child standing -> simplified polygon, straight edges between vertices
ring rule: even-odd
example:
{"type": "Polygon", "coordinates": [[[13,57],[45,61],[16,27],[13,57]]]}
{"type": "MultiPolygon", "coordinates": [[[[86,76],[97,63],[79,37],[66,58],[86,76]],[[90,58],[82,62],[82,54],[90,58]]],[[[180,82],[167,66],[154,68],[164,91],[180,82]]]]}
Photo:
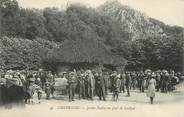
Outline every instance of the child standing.
{"type": "Polygon", "coordinates": [[[41,103],[42,91],[41,87],[37,85],[36,87],[36,91],[38,99],[38,103],[40,104],[41,103]]]}

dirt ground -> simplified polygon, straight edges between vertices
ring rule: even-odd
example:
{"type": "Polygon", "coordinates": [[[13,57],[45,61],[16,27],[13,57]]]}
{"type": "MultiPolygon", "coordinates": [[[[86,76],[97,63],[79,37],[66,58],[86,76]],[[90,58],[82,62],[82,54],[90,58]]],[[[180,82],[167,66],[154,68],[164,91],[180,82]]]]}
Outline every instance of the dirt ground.
{"type": "MultiPolygon", "coordinates": [[[[118,117],[116,116],[125,117],[184,117],[184,83],[183,83],[176,87],[178,88],[174,92],[165,94],[166,93],[161,93],[157,92],[156,95],[153,106],[150,104],[149,99],[150,98],[146,97],[146,93],[141,93],[137,90],[133,91],[131,91],[131,95],[130,97],[126,97],[126,93],[121,93],[117,102],[112,101],[112,95],[110,92],[107,97],[107,101],[101,101],[96,97],[95,97],[94,101],[86,100],[78,100],[76,95],[76,97],[75,101],[71,102],[68,101],[68,96],[64,96],[62,95],[58,96],[54,99],[47,100],[43,99],[42,100],[40,105],[36,103],[32,105],[28,105],[27,104],[25,108],[14,108],[10,110],[0,109],[0,117],[79,117],[83,116],[92,117],[111,117],[113,116],[118,117]]],[[[36,99],[33,101],[38,102],[36,99]]],[[[43,95],[43,98],[45,98],[45,95],[43,95]]]]}

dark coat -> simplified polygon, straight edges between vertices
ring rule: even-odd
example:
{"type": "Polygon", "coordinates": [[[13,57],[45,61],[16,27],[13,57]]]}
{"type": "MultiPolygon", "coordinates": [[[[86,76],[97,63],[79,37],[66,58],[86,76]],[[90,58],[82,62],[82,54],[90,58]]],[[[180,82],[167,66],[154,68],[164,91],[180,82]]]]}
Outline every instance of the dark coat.
{"type": "Polygon", "coordinates": [[[125,84],[126,86],[130,86],[131,80],[131,76],[130,75],[126,75],[125,80],[125,84]]]}
{"type": "Polygon", "coordinates": [[[3,105],[6,104],[13,103],[17,104],[15,103],[23,103],[24,97],[24,92],[23,87],[15,85],[9,86],[11,87],[6,87],[5,85],[1,85],[1,90],[0,88],[1,92],[1,97],[2,101],[1,99],[3,105]]]}

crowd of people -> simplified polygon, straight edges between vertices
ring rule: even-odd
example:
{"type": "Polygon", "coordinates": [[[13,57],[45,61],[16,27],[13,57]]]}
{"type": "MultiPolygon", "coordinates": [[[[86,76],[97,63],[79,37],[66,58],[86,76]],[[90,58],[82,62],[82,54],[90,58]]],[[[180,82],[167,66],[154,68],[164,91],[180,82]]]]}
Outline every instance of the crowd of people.
{"type": "Polygon", "coordinates": [[[78,98],[80,101],[81,99],[94,100],[95,95],[100,98],[98,99],[106,101],[109,93],[113,93],[113,100],[117,102],[120,93],[124,93],[128,97],[131,95],[129,90],[140,90],[140,92],[145,92],[150,99],[151,104],[153,104],[153,100],[155,96],[155,92],[160,92],[164,93],[171,92],[175,89],[175,85],[179,84],[183,80],[183,76],[180,72],[176,73],[172,70],[170,71],[164,70],[152,71],[148,69],[144,71],[127,71],[119,73],[120,72],[114,71],[92,70],[75,70],[66,72],[62,72],[58,74],[54,73],[54,74],[50,71],[46,71],[42,69],[37,70],[39,71],[23,70],[6,70],[8,71],[1,70],[0,75],[0,105],[7,105],[11,103],[25,104],[29,104],[33,103],[34,94],[37,94],[37,99],[41,102],[40,100],[44,98],[46,99],[55,98],[55,93],[60,85],[65,85],[66,87],[62,89],[64,93],[64,95],[68,95],[69,101],[73,101],[78,98]],[[58,85],[59,79],[64,83],[58,85]],[[42,94],[46,94],[45,98],[42,94]],[[74,95],[77,94],[77,96],[74,95]]]}

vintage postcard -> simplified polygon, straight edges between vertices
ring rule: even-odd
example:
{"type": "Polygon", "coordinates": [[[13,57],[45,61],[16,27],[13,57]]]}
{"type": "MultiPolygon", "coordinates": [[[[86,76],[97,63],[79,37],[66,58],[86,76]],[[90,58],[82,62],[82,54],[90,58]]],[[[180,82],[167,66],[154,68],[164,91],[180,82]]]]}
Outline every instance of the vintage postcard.
{"type": "Polygon", "coordinates": [[[79,117],[83,116],[92,117],[165,117],[184,117],[184,24],[184,0],[0,0],[0,117],[79,117]]]}

